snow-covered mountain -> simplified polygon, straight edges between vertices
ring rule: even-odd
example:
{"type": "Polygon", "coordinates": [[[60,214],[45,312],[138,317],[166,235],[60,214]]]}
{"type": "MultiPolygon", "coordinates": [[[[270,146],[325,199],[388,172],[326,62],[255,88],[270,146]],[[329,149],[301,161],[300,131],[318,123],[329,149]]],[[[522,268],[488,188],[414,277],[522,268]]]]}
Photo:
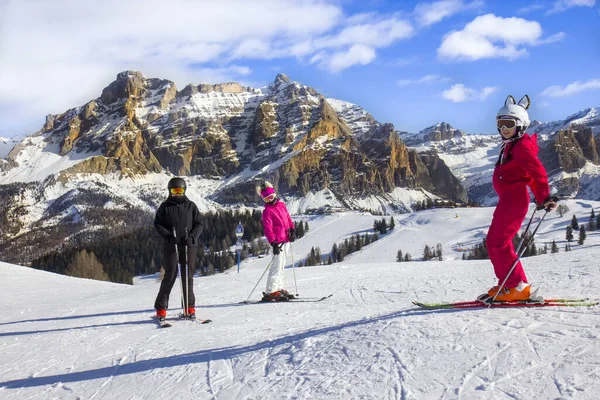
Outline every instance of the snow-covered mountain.
{"type": "Polygon", "coordinates": [[[566,130],[572,126],[583,126],[591,128],[595,134],[600,133],[600,107],[591,107],[582,110],[567,117],[567,119],[548,122],[532,121],[532,123],[528,130],[529,132],[536,133],[540,135],[549,135],[562,130],[566,130]]]}
{"type": "Polygon", "coordinates": [[[254,190],[257,179],[270,179],[279,193],[290,202],[292,213],[329,208],[409,211],[414,203],[437,198],[466,202],[467,195],[458,180],[436,155],[422,156],[406,147],[391,124],[381,124],[355,106],[331,99],[331,103],[312,88],[293,81],[281,73],[270,85],[256,89],[229,82],[217,85],[189,84],[179,92],[172,81],[146,77],[138,71],[125,71],[104,89],[98,98],[58,115],[48,115],[41,130],[25,138],[0,161],[0,212],[3,216],[0,232],[0,256],[16,245],[37,244],[31,258],[57,248],[84,229],[107,235],[115,233],[110,227],[117,218],[123,226],[135,226],[146,219],[141,214],[151,214],[164,198],[166,183],[174,174],[189,177],[189,195],[204,211],[226,206],[255,206],[261,203],[254,190]],[[51,248],[38,248],[42,237],[56,238],[51,248]],[[83,220],[88,224],[80,226],[72,222],[83,220]]]}
{"type": "MultiPolygon", "coordinates": [[[[436,198],[465,202],[469,199],[484,204],[494,204],[495,196],[491,188],[491,173],[497,154],[497,135],[470,135],[443,122],[415,134],[399,132],[391,124],[379,122],[360,106],[336,99],[325,98],[312,88],[293,81],[281,73],[271,84],[261,88],[249,88],[233,82],[215,85],[191,84],[179,91],[171,81],[146,77],[138,71],[125,71],[104,89],[98,98],[58,115],[49,115],[41,130],[24,138],[0,162],[0,255],[10,253],[14,247],[36,244],[28,257],[33,258],[60,247],[83,231],[104,235],[115,234],[111,228],[117,218],[123,227],[140,225],[164,198],[166,182],[174,175],[188,176],[190,197],[205,211],[234,206],[255,206],[261,204],[253,189],[257,179],[270,179],[288,203],[293,213],[330,209],[341,210],[369,210],[377,212],[410,211],[413,204],[436,198]],[[44,237],[54,238],[50,247],[38,247],[44,237]]],[[[567,131],[544,130],[541,155],[559,191],[582,198],[599,199],[597,141],[594,135],[598,120],[596,108],[550,125],[562,128],[575,122],[567,131]]]]}
{"type": "Polygon", "coordinates": [[[23,138],[15,137],[8,138],[1,135],[0,136],[0,159],[5,158],[13,147],[17,145],[22,139],[23,138]]]}
{"type": "MultiPolygon", "coordinates": [[[[563,120],[543,123],[534,120],[527,133],[538,135],[539,155],[549,174],[553,193],[565,197],[573,197],[600,201],[600,123],[599,108],[588,108],[572,115],[563,120]]],[[[470,199],[480,204],[491,205],[498,201],[491,185],[491,178],[498,155],[500,139],[497,135],[480,135],[468,134],[445,123],[440,123],[415,134],[400,132],[401,139],[420,153],[435,152],[461,181],[462,186],[467,190],[470,199]]]]}
{"type": "MultiPolygon", "coordinates": [[[[151,317],[159,283],[157,275],[137,277],[132,286],[74,278],[1,263],[0,320],[0,397],[7,400],[20,399],[256,399],[268,397],[310,399],[564,399],[595,400],[600,392],[599,307],[563,307],[428,311],[414,307],[411,300],[431,302],[469,300],[496,283],[491,264],[486,260],[461,262],[462,248],[480,242],[492,216],[493,208],[435,209],[397,216],[395,231],[350,256],[343,263],[286,270],[287,288],[308,299],[333,293],[332,298],[318,303],[238,304],[247,298],[258,299],[264,282],[250,295],[270,259],[247,259],[239,270],[195,279],[197,316],[214,320],[206,326],[177,319],[180,286],[176,284],[171,295],[171,329],[158,329],[151,317]],[[425,244],[442,243],[444,261],[396,263],[398,249],[419,258],[425,244]]],[[[561,218],[555,212],[546,217],[536,237],[536,244],[558,242],[559,253],[525,258],[523,264],[529,279],[545,297],[599,298],[600,288],[600,231],[590,232],[584,245],[572,244],[572,252],[564,252],[564,230],[574,214],[582,221],[594,208],[598,214],[599,202],[567,200],[570,211],[561,218]]],[[[293,244],[294,260],[304,257],[314,245],[328,250],[333,242],[372,228],[374,216],[351,212],[324,216],[305,216],[312,230],[293,244]]]]}

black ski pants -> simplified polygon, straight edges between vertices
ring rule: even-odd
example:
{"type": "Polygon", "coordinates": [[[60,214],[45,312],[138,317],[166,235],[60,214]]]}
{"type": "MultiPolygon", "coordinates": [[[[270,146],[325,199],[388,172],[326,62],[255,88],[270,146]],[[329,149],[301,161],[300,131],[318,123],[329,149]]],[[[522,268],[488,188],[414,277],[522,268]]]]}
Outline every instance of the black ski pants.
{"type": "MultiPolygon", "coordinates": [[[[177,276],[178,265],[176,246],[165,241],[163,245],[163,267],[165,271],[156,300],[154,306],[156,310],[164,309],[168,309],[169,297],[177,276]]],[[[195,271],[195,265],[198,248],[181,245],[177,245],[179,257],[179,263],[181,266],[181,282],[183,283],[182,292],[185,292],[185,284],[187,278],[187,299],[183,298],[187,303],[188,308],[195,307],[195,297],[193,289],[193,278],[195,271]]]]}

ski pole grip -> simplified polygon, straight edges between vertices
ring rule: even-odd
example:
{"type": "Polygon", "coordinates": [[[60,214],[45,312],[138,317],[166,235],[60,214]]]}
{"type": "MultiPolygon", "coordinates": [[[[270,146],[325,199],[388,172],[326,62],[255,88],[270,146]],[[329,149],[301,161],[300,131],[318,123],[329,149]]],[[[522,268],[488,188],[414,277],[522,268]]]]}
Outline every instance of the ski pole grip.
{"type": "Polygon", "coordinates": [[[543,203],[536,206],[536,209],[539,210],[545,210],[548,212],[555,208],[553,207],[546,207],[543,205],[549,201],[556,203],[560,200],[559,199],[557,196],[550,196],[552,197],[548,197],[543,203]]]}

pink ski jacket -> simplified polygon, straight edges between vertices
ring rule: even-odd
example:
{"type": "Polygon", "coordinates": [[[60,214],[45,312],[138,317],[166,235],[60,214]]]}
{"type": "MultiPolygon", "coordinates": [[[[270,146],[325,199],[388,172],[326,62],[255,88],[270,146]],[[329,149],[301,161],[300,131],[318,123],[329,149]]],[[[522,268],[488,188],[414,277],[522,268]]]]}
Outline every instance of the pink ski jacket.
{"type": "Polygon", "coordinates": [[[262,214],[262,218],[265,236],[270,244],[275,243],[284,243],[289,242],[288,233],[288,229],[294,228],[294,225],[290,215],[284,202],[277,200],[274,204],[270,203],[265,204],[265,208],[262,214]]]}
{"type": "Polygon", "coordinates": [[[536,203],[541,204],[548,198],[550,191],[546,172],[538,157],[537,135],[530,136],[526,133],[523,137],[507,144],[502,155],[502,162],[495,168],[492,181],[494,188],[500,198],[510,198],[524,190],[529,186],[535,197],[536,203]]]}

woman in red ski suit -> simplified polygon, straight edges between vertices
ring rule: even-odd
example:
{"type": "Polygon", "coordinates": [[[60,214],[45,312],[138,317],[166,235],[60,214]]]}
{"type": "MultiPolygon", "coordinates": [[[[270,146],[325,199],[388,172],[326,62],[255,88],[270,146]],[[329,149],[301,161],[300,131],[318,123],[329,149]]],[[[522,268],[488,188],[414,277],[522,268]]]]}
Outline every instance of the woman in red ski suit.
{"type": "MultiPolygon", "coordinates": [[[[497,115],[497,126],[503,140],[498,161],[494,170],[492,184],[499,198],[486,239],[487,250],[499,284],[491,288],[488,293],[480,296],[480,301],[496,295],[500,286],[507,276],[517,257],[512,240],[519,230],[528,211],[530,200],[528,186],[533,192],[536,202],[550,210],[556,206],[550,196],[547,174],[538,157],[537,135],[530,136],[524,133],[529,124],[529,118],[526,110],[529,105],[529,99],[527,95],[516,105],[513,97],[509,96],[497,115]]],[[[520,261],[506,281],[502,291],[496,297],[496,301],[525,300],[530,298],[530,286],[520,261]]]]}
{"type": "Polygon", "coordinates": [[[273,248],[273,257],[270,268],[265,293],[264,291],[262,301],[285,301],[295,297],[283,288],[284,284],[284,270],[286,262],[286,254],[290,247],[289,242],[295,240],[295,227],[290,215],[284,202],[277,198],[273,186],[267,181],[257,189],[266,204],[262,214],[264,233],[268,241],[273,248]]]}

